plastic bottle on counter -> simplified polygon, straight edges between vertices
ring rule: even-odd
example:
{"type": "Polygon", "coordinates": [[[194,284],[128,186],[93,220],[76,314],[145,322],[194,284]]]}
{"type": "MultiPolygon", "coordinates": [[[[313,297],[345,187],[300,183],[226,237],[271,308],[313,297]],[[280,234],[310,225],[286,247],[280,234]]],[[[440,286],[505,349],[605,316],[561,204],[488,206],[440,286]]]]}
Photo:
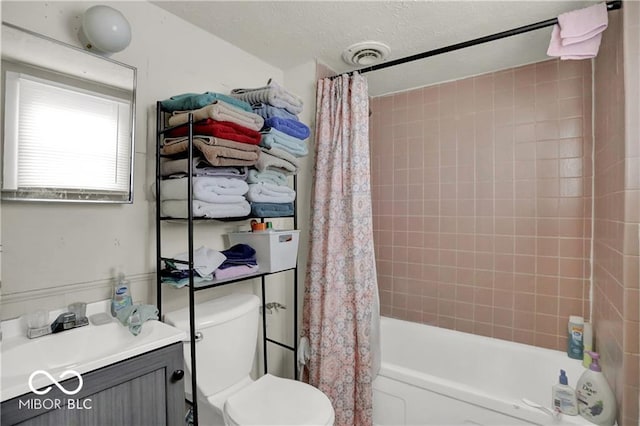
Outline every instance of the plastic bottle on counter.
{"type": "Polygon", "coordinates": [[[570,316],[568,324],[568,332],[567,353],[570,358],[582,360],[583,358],[583,351],[584,319],[580,316],[570,316]]]}
{"type": "Polygon", "coordinates": [[[616,402],[615,397],[603,373],[599,364],[599,354],[595,352],[589,352],[592,358],[592,362],[589,368],[581,376],[577,383],[576,390],[578,405],[578,409],[581,416],[591,422],[601,426],[613,426],[616,420],[616,402]]]}
{"type": "Polygon", "coordinates": [[[552,388],[552,404],[553,408],[567,415],[578,415],[578,409],[576,396],[576,392],[572,387],[568,385],[568,379],[564,370],[560,370],[559,383],[554,385],[552,388]]]}
{"type": "Polygon", "coordinates": [[[114,287],[114,292],[112,301],[111,306],[111,313],[113,317],[117,316],[118,312],[123,309],[132,305],[132,299],[130,294],[129,285],[129,281],[125,279],[125,275],[122,272],[118,274],[118,276],[116,283],[114,287]]]}

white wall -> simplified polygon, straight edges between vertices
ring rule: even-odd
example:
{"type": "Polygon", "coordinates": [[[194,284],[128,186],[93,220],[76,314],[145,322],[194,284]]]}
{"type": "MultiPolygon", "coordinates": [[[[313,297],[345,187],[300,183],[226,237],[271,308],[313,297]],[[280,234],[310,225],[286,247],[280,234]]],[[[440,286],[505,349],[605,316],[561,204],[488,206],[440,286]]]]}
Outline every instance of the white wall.
{"type": "MultiPolygon", "coordinates": [[[[137,94],[134,204],[126,205],[2,202],[2,319],[16,317],[28,310],[37,308],[54,309],[79,300],[87,302],[109,298],[113,267],[121,267],[132,280],[134,299],[154,303],[155,271],[155,206],[147,191],[155,173],[155,102],[180,93],[211,91],[225,93],[236,87],[256,87],[264,85],[270,77],[284,82],[283,72],[232,45],[193,26],[149,3],[133,1],[106,3],[121,11],[131,23],[133,33],[131,45],[121,53],[113,54],[112,59],[137,67],[137,94]]],[[[19,2],[1,1],[2,20],[79,47],[76,35],[82,13],[95,2],[19,2]]],[[[198,243],[220,249],[224,247],[222,233],[239,225],[214,223],[197,226],[198,243]]],[[[166,245],[164,255],[168,256],[185,250],[182,225],[168,225],[167,234],[172,242],[166,245]]],[[[207,298],[232,291],[252,291],[252,285],[238,284],[218,290],[208,290],[197,295],[207,298]]],[[[165,308],[177,307],[185,301],[186,291],[168,291],[165,308]]]]}

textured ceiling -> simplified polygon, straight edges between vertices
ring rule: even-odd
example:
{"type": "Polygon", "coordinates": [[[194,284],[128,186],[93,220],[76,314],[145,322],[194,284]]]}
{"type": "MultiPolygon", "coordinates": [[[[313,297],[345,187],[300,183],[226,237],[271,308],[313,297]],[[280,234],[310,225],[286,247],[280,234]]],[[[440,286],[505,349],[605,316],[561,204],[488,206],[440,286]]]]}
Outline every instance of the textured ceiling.
{"type": "MultiPolygon", "coordinates": [[[[354,43],[367,40],[381,41],[391,47],[389,61],[556,17],[561,13],[595,4],[594,1],[452,1],[157,1],[152,3],[284,70],[312,60],[318,60],[338,72],[351,71],[354,67],[343,62],[340,56],[343,50],[354,43]]],[[[547,59],[546,53],[551,29],[546,28],[521,35],[469,48],[366,74],[369,81],[370,95],[376,96],[547,59]]]]}

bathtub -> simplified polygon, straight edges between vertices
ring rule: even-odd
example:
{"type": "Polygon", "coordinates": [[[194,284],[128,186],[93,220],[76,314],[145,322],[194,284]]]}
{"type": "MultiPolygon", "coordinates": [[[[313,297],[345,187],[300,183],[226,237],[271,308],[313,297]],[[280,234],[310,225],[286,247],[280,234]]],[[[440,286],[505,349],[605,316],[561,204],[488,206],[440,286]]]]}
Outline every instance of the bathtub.
{"type": "Polygon", "coordinates": [[[382,426],[417,425],[518,425],[525,424],[548,425],[579,425],[592,424],[579,416],[560,415],[557,419],[538,408],[533,408],[522,402],[523,397],[551,409],[551,388],[558,380],[559,370],[564,368],[569,379],[569,385],[574,386],[584,370],[580,361],[571,359],[562,352],[415,323],[383,317],[381,321],[382,358],[381,368],[373,384],[374,406],[374,424],[382,426]]]}

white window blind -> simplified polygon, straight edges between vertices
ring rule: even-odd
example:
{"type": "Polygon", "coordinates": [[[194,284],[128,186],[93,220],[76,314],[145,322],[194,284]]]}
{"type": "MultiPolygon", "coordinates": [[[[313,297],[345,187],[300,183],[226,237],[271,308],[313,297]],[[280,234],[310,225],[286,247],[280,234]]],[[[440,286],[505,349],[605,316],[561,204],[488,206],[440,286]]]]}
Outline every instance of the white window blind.
{"type": "Polygon", "coordinates": [[[24,74],[7,71],[6,79],[5,130],[5,156],[3,189],[18,190],[45,188],[85,192],[90,191],[125,193],[129,192],[131,167],[130,123],[131,105],[125,101],[106,95],[72,87],[59,83],[24,74]]]}

